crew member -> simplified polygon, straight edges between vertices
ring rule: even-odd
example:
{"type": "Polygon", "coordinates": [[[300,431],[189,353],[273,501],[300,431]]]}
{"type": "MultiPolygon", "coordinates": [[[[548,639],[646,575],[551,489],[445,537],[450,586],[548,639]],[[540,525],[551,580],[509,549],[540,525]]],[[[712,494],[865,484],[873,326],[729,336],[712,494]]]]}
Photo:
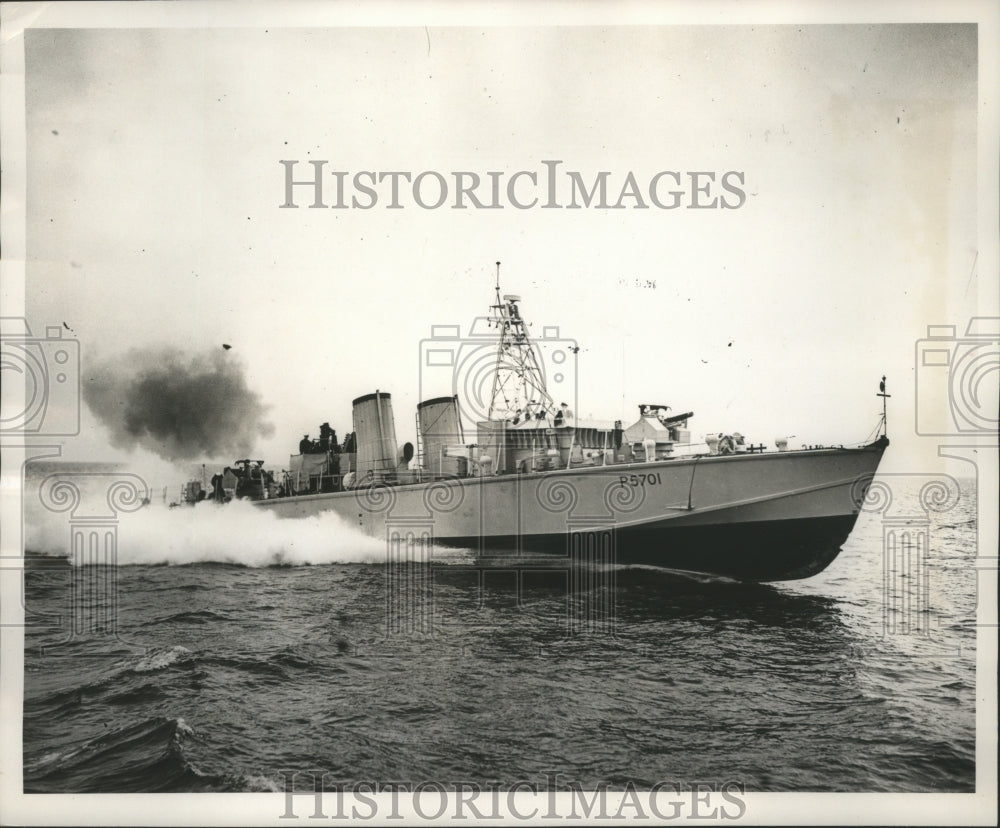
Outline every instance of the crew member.
{"type": "Polygon", "coordinates": [[[304,454],[309,452],[311,447],[311,442],[308,434],[305,434],[303,438],[299,444],[299,448],[300,454],[304,454]]]}

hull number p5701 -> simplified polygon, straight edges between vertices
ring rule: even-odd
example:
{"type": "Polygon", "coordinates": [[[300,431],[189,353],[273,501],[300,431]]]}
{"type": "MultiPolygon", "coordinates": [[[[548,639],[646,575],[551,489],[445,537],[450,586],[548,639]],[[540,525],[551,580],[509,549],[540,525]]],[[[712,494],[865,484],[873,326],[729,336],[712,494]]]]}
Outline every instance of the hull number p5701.
{"type": "Polygon", "coordinates": [[[660,473],[637,473],[639,474],[620,475],[619,480],[622,487],[636,487],[643,486],[660,485],[662,482],[660,473]]]}

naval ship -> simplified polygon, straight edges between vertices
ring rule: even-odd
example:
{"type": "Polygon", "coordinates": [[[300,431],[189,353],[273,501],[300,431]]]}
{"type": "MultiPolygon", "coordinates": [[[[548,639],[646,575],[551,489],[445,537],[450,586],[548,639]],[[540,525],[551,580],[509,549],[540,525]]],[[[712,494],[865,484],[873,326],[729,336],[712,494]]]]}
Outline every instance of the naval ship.
{"type": "Polygon", "coordinates": [[[397,443],[391,394],[378,390],[353,399],[353,430],[341,443],[326,422],[317,442],[304,438],[286,470],[276,475],[260,461],[242,460],[213,478],[211,499],[247,498],[282,517],[303,518],[331,510],[372,537],[386,538],[388,554],[431,558],[438,547],[460,547],[481,556],[584,558],[606,564],[642,564],[749,581],[805,579],[825,569],[837,556],[856,523],[867,489],[887,446],[884,381],[880,388],[884,408],[872,442],[856,447],[809,447],[790,451],[786,440],[776,440],[774,448],[747,443],[740,433],[706,435],[703,442],[692,442],[689,422],[694,412],[671,414],[668,405],[641,404],[634,423],[580,421],[566,402],[557,403],[548,389],[573,362],[575,343],[531,337],[516,294],[501,294],[498,270],[494,302],[466,337],[455,329],[433,336],[422,354],[422,369],[437,366],[451,372],[453,392],[472,374],[488,392],[463,401],[458,394],[422,400],[416,407],[417,445],[397,443]]]}

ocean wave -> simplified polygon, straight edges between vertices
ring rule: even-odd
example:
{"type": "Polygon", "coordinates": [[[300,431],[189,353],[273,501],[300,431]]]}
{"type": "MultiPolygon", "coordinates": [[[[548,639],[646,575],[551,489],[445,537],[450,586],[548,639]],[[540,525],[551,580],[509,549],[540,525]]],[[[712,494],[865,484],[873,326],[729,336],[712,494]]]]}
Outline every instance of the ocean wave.
{"type": "Polygon", "coordinates": [[[118,662],[96,674],[87,675],[72,687],[65,687],[46,693],[25,698],[24,707],[25,715],[32,717],[55,717],[76,712],[96,699],[106,701],[127,698],[123,693],[138,694],[136,698],[148,700],[160,694],[160,690],[151,684],[136,687],[129,685],[125,691],[107,696],[111,688],[118,688],[126,676],[153,673],[185,660],[192,655],[191,651],[181,645],[173,648],[152,651],[140,657],[118,662]]]}
{"type": "Polygon", "coordinates": [[[156,717],[93,737],[69,750],[48,752],[35,761],[26,757],[24,772],[24,793],[95,792],[150,792],[214,790],[219,788],[219,779],[198,770],[185,755],[187,743],[196,737],[195,732],[182,718],[156,717]]]}
{"type": "Polygon", "coordinates": [[[167,624],[193,624],[197,625],[212,624],[217,622],[229,620],[229,616],[224,613],[207,609],[199,609],[180,612],[165,616],[154,618],[140,626],[153,626],[157,627],[167,624]]]}
{"type": "Polygon", "coordinates": [[[191,655],[191,650],[183,646],[178,645],[166,650],[155,651],[141,658],[135,663],[129,665],[127,669],[134,673],[143,673],[161,670],[186,658],[191,655]]]}

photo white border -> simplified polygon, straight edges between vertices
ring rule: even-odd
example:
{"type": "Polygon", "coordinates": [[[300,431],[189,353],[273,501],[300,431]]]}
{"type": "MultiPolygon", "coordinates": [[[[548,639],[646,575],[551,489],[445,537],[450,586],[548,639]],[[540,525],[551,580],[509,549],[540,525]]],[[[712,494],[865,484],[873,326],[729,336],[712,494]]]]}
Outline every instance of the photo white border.
{"type": "MultiPolygon", "coordinates": [[[[2,196],[0,211],[3,257],[0,263],[0,300],[4,316],[23,316],[25,244],[25,116],[23,32],[25,28],[117,28],[538,25],[631,25],[976,22],[979,27],[978,222],[980,274],[1000,274],[1000,254],[997,182],[1000,178],[1000,58],[1000,8],[993,2],[755,2],[612,2],[527,4],[423,2],[184,2],[175,2],[4,3],[1,7],[0,73],[2,196]]],[[[19,572],[3,570],[2,675],[0,679],[0,722],[4,742],[0,758],[0,816],[5,824],[281,825],[285,802],[283,794],[191,794],[26,795],[22,794],[21,720],[23,685],[23,632],[16,625],[20,605],[19,572]]],[[[994,825],[997,818],[996,710],[997,627],[996,580],[981,584],[977,652],[976,794],[746,794],[747,812],[739,823],[780,825],[827,824],[994,825]]],[[[20,553],[20,471],[25,451],[5,444],[3,451],[2,505],[4,566],[20,553]]],[[[996,526],[980,525],[980,538],[996,538],[996,526]]],[[[998,288],[987,278],[978,280],[980,292],[998,288]]],[[[996,524],[996,512],[979,518],[996,524]]],[[[531,811],[528,793],[520,809],[531,811]]],[[[421,821],[413,814],[401,824],[421,821]]],[[[535,804],[545,808],[545,794],[535,804]]]]}

